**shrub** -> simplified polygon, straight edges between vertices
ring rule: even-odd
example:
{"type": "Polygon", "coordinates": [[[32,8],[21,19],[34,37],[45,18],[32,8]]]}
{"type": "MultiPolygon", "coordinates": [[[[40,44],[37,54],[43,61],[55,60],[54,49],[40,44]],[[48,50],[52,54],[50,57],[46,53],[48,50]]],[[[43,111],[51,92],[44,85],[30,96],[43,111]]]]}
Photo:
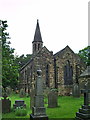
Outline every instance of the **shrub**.
{"type": "Polygon", "coordinates": [[[20,90],[19,96],[22,97],[20,98],[25,97],[26,93],[25,95],[25,91],[23,88],[21,89],[20,90]]]}
{"type": "Polygon", "coordinates": [[[15,115],[18,116],[26,116],[27,114],[27,110],[25,108],[17,107],[15,111],[15,115]]]}
{"type": "Polygon", "coordinates": [[[51,91],[57,92],[59,91],[55,88],[51,88],[51,91]]]}

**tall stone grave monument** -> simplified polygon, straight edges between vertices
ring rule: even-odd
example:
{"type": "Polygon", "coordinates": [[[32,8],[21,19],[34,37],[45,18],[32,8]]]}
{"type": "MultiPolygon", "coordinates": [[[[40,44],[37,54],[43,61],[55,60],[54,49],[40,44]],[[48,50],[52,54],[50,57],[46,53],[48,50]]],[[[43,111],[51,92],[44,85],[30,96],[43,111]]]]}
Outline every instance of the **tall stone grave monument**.
{"type": "Polygon", "coordinates": [[[36,82],[35,91],[34,106],[32,108],[32,114],[30,116],[30,120],[48,120],[48,118],[46,114],[46,110],[44,106],[44,101],[43,88],[43,84],[42,75],[41,77],[42,71],[41,70],[37,70],[37,78],[36,82]]]}

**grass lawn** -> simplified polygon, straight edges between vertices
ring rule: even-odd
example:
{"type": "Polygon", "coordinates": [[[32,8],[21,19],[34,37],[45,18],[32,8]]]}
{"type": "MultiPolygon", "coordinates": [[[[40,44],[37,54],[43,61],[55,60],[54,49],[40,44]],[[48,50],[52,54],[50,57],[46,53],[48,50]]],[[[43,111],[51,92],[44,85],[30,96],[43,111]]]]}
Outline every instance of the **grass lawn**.
{"type": "MultiPolygon", "coordinates": [[[[56,108],[48,108],[48,104],[45,104],[46,110],[46,112],[49,118],[75,118],[76,113],[81,106],[82,104],[83,106],[83,97],[78,98],[74,98],[71,96],[59,96],[58,99],[58,107],[56,108]]],[[[5,118],[30,118],[30,115],[32,112],[30,108],[30,99],[29,97],[21,98],[20,98],[18,94],[13,94],[13,95],[9,97],[11,101],[11,103],[12,111],[10,113],[2,114],[2,117],[5,118]],[[13,110],[13,105],[15,102],[15,100],[24,100],[26,105],[27,113],[28,111],[27,116],[15,116],[15,112],[13,110]]],[[[47,98],[45,98],[45,103],[47,103],[47,98]]]]}

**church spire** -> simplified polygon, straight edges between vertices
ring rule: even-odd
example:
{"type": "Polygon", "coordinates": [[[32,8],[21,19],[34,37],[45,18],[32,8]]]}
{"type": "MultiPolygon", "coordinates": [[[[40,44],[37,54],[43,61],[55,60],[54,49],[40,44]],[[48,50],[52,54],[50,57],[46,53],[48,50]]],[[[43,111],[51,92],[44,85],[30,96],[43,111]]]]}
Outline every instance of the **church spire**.
{"type": "Polygon", "coordinates": [[[40,29],[39,24],[39,20],[37,18],[37,23],[35,33],[34,37],[34,41],[32,42],[42,42],[42,39],[40,29]]]}
{"type": "Polygon", "coordinates": [[[39,24],[39,20],[37,18],[37,23],[35,33],[33,43],[32,41],[33,47],[33,54],[37,53],[42,47],[43,45],[43,43],[40,30],[39,24]]]}

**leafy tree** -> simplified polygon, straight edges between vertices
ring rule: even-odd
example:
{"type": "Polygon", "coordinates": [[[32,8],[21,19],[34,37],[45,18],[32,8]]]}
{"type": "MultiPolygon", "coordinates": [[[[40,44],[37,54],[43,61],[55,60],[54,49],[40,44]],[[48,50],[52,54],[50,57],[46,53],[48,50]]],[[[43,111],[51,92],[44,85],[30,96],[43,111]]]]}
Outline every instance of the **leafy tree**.
{"type": "Polygon", "coordinates": [[[84,62],[86,65],[90,65],[90,46],[85,47],[84,49],[80,50],[78,54],[84,62]]]}
{"type": "Polygon", "coordinates": [[[31,59],[32,55],[31,54],[27,54],[26,57],[23,53],[20,57],[18,56],[17,56],[15,61],[17,65],[18,64],[20,67],[21,68],[23,66],[31,59]]]}
{"type": "Polygon", "coordinates": [[[2,44],[2,84],[4,88],[8,86],[12,87],[13,89],[18,83],[18,70],[19,66],[15,64],[15,58],[13,54],[14,52],[14,48],[11,48],[10,45],[11,44],[10,41],[7,40],[10,39],[9,35],[10,34],[6,32],[8,31],[6,31],[8,26],[7,23],[7,21],[4,21],[0,20],[0,24],[1,22],[0,27],[0,32],[1,30],[0,35],[0,39],[1,37],[0,41],[2,44]]]}

